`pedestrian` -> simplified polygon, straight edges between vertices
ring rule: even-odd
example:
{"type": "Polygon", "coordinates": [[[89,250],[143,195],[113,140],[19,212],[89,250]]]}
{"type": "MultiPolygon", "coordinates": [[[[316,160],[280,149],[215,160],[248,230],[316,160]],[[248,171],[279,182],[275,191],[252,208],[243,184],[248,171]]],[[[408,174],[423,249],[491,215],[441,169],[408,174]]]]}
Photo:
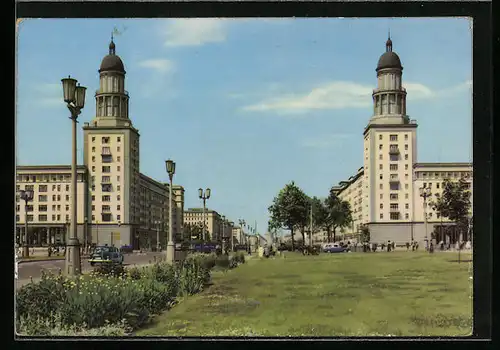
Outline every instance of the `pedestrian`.
{"type": "Polygon", "coordinates": [[[410,246],[409,242],[406,242],[406,247],[408,252],[409,250],[409,246],[410,246]]]}
{"type": "Polygon", "coordinates": [[[395,251],[396,247],[395,241],[393,241],[392,250],[395,251]]]}
{"type": "Polygon", "coordinates": [[[415,250],[418,251],[418,249],[419,245],[417,241],[415,245],[415,250]]]}
{"type": "Polygon", "coordinates": [[[387,251],[390,252],[391,250],[391,242],[389,239],[388,242],[387,251]]]}

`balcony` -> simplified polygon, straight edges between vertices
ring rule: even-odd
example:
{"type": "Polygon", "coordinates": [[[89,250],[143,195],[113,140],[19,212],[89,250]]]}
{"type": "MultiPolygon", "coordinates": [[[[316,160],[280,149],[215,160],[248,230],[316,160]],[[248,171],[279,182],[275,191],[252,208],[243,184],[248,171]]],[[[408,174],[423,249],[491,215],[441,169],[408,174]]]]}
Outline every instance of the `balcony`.
{"type": "Polygon", "coordinates": [[[389,182],[392,183],[399,183],[400,179],[399,181],[399,176],[394,174],[390,175],[390,177],[389,182]]]}
{"type": "Polygon", "coordinates": [[[389,154],[392,155],[399,155],[400,153],[399,148],[396,146],[390,146],[389,150],[389,154]]]}
{"type": "Polygon", "coordinates": [[[102,147],[101,150],[101,155],[104,156],[111,156],[111,151],[110,147],[102,147]]]}
{"type": "Polygon", "coordinates": [[[107,176],[106,177],[102,177],[101,182],[101,184],[111,184],[111,178],[107,176]]]}
{"type": "Polygon", "coordinates": [[[389,211],[391,212],[389,213],[398,213],[398,215],[400,211],[399,207],[390,207],[389,211]]]}

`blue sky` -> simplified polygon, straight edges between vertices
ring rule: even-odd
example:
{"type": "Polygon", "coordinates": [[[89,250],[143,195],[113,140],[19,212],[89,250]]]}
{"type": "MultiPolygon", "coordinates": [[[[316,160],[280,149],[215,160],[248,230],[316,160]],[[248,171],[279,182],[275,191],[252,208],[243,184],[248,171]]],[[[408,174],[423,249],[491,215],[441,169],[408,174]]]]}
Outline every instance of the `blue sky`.
{"type": "MultiPolygon", "coordinates": [[[[140,160],[141,172],[160,181],[167,181],[164,160],[171,157],[178,164],[174,182],[185,186],[186,208],[200,206],[196,189],[209,187],[213,190],[208,206],[236,221],[240,217],[249,222],[257,221],[260,233],[267,228],[268,208],[273,198],[285,184],[293,180],[309,195],[325,196],[331,186],[352,175],[362,164],[362,133],[372,113],[371,92],[376,83],[375,69],[379,57],[384,51],[389,27],[394,49],[400,57],[404,68],[403,83],[408,93],[408,114],[418,122],[418,162],[472,161],[472,54],[470,22],[467,18],[427,19],[300,19],[32,19],[23,21],[18,28],[17,79],[17,164],[70,164],[71,124],[62,97],[61,78],[71,75],[88,88],[86,106],[79,119],[81,123],[91,120],[95,114],[94,92],[98,87],[98,70],[101,60],[107,54],[111,31],[116,27],[123,33],[115,36],[116,52],[124,61],[126,72],[126,87],[130,95],[130,119],[141,135],[140,160]]],[[[81,129],[78,143],[79,163],[83,161],[81,129]]]]}

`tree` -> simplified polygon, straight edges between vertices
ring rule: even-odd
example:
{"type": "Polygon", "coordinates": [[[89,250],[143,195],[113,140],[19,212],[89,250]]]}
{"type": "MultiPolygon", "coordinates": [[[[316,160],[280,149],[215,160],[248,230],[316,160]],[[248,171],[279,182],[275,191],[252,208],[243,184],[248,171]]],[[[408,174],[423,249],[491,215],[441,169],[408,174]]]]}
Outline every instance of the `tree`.
{"type": "Polygon", "coordinates": [[[292,252],[295,248],[295,244],[294,233],[295,229],[303,224],[306,217],[307,217],[308,199],[304,192],[292,182],[286,185],[273,200],[272,205],[268,208],[270,215],[270,220],[276,228],[284,228],[290,230],[292,241],[292,252]]]}
{"type": "MultiPolygon", "coordinates": [[[[457,229],[460,235],[466,233],[469,229],[470,218],[469,214],[471,206],[471,200],[470,202],[471,193],[469,189],[470,184],[465,179],[461,178],[458,182],[452,182],[445,178],[442,195],[440,196],[434,201],[430,203],[431,207],[441,216],[446,218],[455,223],[457,229]]],[[[459,243],[459,262],[460,260],[460,242],[459,243]]]]}
{"type": "Polygon", "coordinates": [[[365,243],[369,243],[370,241],[370,231],[367,225],[362,225],[361,228],[361,237],[360,235],[361,242],[365,243]]]}
{"type": "Polygon", "coordinates": [[[317,197],[313,196],[315,197],[310,198],[310,210],[312,210],[312,221],[313,223],[312,232],[310,232],[311,237],[310,238],[312,241],[312,235],[315,233],[320,232],[322,228],[324,228],[325,223],[327,215],[327,212],[323,201],[317,197]]]}
{"type": "MultiPolygon", "coordinates": [[[[195,238],[199,240],[203,240],[203,227],[204,223],[200,221],[201,222],[191,223],[193,224],[188,223],[184,225],[184,230],[187,237],[189,237],[189,240],[193,239],[194,236],[195,238]]],[[[208,232],[208,229],[206,223],[205,226],[205,232],[208,232]]]]}
{"type": "Polygon", "coordinates": [[[330,235],[333,231],[333,241],[335,241],[336,235],[336,229],[348,226],[352,221],[352,214],[350,204],[346,201],[341,200],[337,195],[333,188],[330,191],[329,196],[325,199],[324,204],[326,213],[326,217],[324,219],[323,226],[327,229],[328,241],[331,241],[331,237],[330,235]]]}

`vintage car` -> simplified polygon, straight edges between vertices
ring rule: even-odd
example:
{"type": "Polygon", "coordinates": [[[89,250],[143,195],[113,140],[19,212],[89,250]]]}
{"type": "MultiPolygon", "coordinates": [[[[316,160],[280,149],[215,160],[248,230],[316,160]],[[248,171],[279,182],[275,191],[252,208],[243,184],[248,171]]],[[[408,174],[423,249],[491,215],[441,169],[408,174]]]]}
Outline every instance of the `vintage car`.
{"type": "Polygon", "coordinates": [[[106,246],[98,246],[94,249],[90,255],[89,260],[92,267],[96,264],[111,263],[118,264],[122,264],[124,260],[124,256],[123,255],[118,248],[111,246],[104,245],[106,246]]]}
{"type": "Polygon", "coordinates": [[[337,253],[348,252],[349,250],[346,246],[342,246],[338,244],[334,243],[331,244],[327,244],[323,246],[323,252],[328,253],[337,253]]]}

